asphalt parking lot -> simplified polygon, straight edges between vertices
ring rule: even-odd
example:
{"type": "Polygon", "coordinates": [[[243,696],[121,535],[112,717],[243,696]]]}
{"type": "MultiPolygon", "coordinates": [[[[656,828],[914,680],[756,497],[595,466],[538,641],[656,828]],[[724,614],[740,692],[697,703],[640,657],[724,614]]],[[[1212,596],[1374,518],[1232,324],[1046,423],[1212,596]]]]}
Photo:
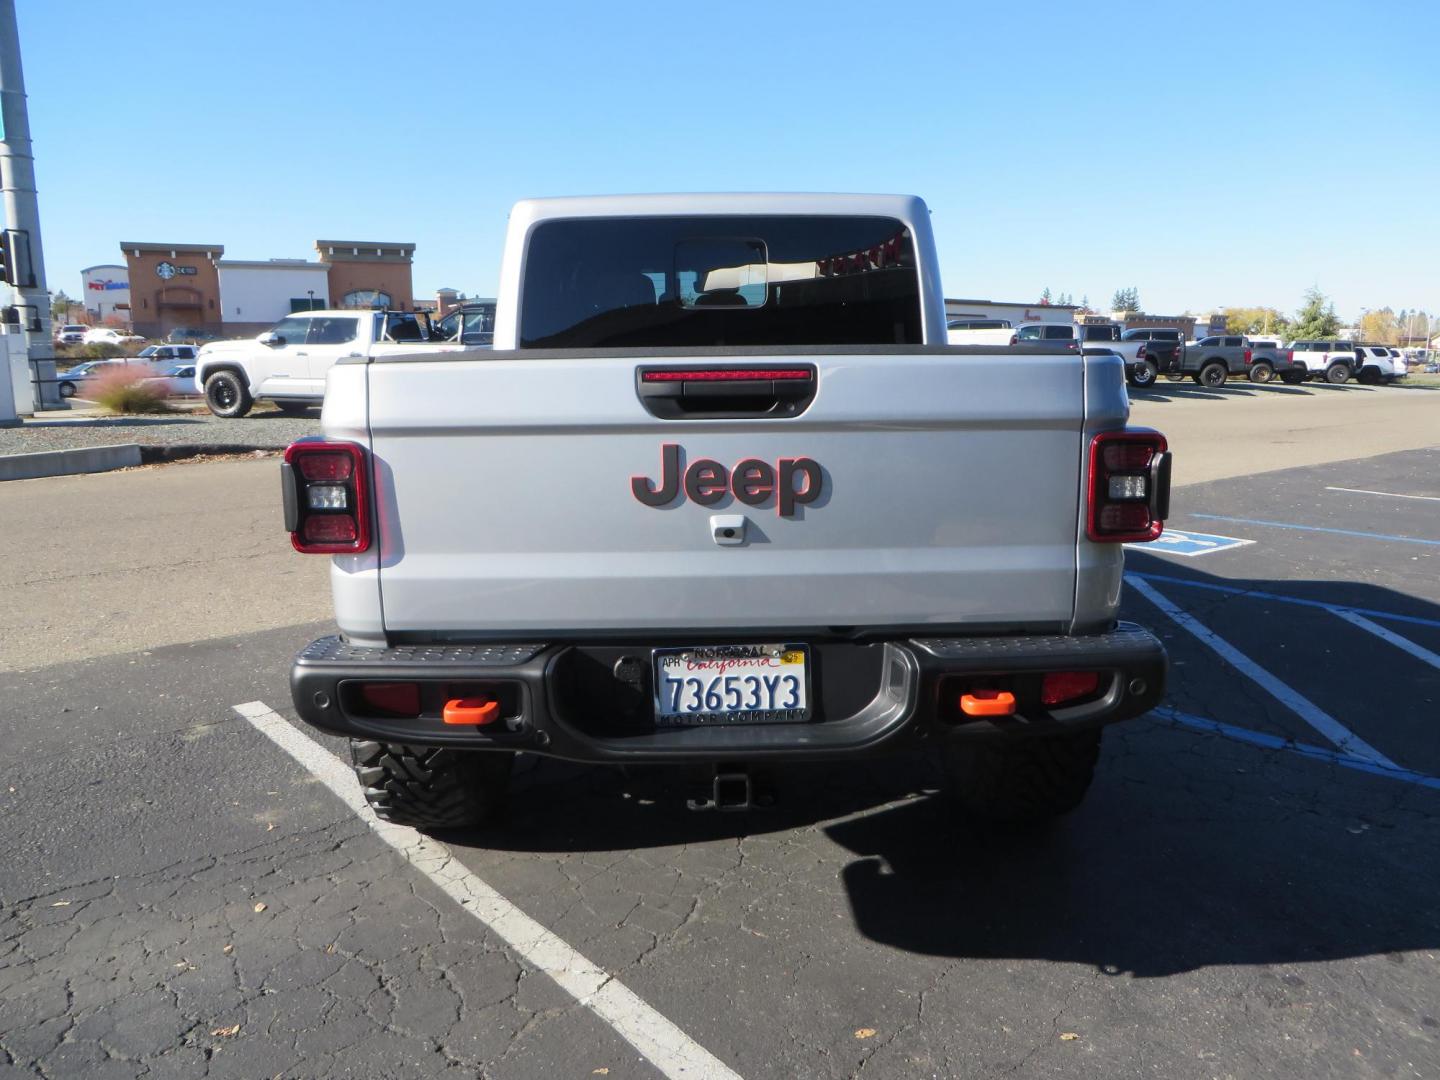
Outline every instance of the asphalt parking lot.
{"type": "Polygon", "coordinates": [[[977,1077],[1436,1077],[1440,1065],[1440,450],[1432,447],[1228,477],[1181,489],[1167,547],[1131,552],[1124,614],[1163,635],[1174,661],[1166,709],[1109,731],[1095,787],[1083,807],[1051,831],[1019,834],[956,826],[935,792],[936,775],[921,759],[777,773],[775,807],[743,816],[688,813],[678,780],[544,763],[523,770],[503,828],[418,845],[406,831],[380,829],[326,784],[344,747],[290,723],[287,661],[324,621],[1,673],[8,859],[0,867],[0,1076],[977,1077]]]}

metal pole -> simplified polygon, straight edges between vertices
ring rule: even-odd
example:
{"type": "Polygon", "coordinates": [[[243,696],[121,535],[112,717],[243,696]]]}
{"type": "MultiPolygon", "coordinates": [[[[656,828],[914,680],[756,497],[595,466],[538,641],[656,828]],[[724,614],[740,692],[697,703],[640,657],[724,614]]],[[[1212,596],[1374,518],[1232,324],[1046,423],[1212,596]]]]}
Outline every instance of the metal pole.
{"type": "Polygon", "coordinates": [[[0,0],[0,188],[6,227],[28,233],[35,284],[16,290],[21,299],[21,312],[37,408],[69,408],[59,397],[50,327],[51,317],[43,261],[39,213],[15,4],[13,0],[0,0]]]}

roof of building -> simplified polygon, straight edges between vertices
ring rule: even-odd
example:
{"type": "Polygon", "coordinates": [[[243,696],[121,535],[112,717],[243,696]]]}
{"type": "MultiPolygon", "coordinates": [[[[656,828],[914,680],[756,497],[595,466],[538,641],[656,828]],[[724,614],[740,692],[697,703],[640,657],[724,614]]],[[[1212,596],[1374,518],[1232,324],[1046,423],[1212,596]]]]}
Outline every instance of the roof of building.
{"type": "Polygon", "coordinates": [[[1040,301],[997,301],[985,299],[962,299],[946,298],[944,302],[948,304],[983,304],[995,306],[1022,307],[1048,307],[1063,310],[1078,310],[1080,305],[1065,305],[1051,303],[1047,304],[1040,301]]]}
{"type": "Polygon", "coordinates": [[[219,260],[216,264],[219,268],[226,269],[242,268],[247,269],[280,270],[311,270],[328,273],[328,264],[300,259],[275,259],[273,260],[219,260]]]}
{"type": "Polygon", "coordinates": [[[123,251],[131,251],[151,253],[167,252],[176,253],[207,253],[223,254],[225,245],[215,244],[164,243],[149,243],[121,241],[119,245],[123,251]]]}
{"type": "Polygon", "coordinates": [[[412,242],[385,242],[342,240],[315,240],[315,246],[320,249],[329,248],[368,250],[366,249],[381,249],[400,250],[414,252],[416,244],[412,242]]]}

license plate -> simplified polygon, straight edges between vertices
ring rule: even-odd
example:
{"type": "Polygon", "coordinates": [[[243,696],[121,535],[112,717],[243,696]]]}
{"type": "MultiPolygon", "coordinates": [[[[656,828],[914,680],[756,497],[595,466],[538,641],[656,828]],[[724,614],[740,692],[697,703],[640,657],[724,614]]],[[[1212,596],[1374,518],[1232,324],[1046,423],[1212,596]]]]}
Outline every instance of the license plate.
{"type": "Polygon", "coordinates": [[[661,726],[806,722],[810,719],[808,655],[804,646],[767,644],[761,645],[708,646],[654,651],[656,721],[661,726]]]}

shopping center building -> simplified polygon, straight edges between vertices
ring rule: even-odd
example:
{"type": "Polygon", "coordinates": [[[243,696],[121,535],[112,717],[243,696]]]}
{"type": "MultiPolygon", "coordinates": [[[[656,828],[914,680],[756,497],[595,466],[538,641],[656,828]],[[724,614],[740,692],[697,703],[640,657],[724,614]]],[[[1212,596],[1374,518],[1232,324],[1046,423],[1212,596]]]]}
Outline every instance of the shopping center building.
{"type": "Polygon", "coordinates": [[[223,244],[120,242],[128,273],[131,322],[135,332],[148,338],[160,338],[180,328],[226,337],[239,337],[261,332],[292,311],[333,307],[414,309],[412,271],[414,243],[316,240],[317,259],[225,260],[223,244]]]}

